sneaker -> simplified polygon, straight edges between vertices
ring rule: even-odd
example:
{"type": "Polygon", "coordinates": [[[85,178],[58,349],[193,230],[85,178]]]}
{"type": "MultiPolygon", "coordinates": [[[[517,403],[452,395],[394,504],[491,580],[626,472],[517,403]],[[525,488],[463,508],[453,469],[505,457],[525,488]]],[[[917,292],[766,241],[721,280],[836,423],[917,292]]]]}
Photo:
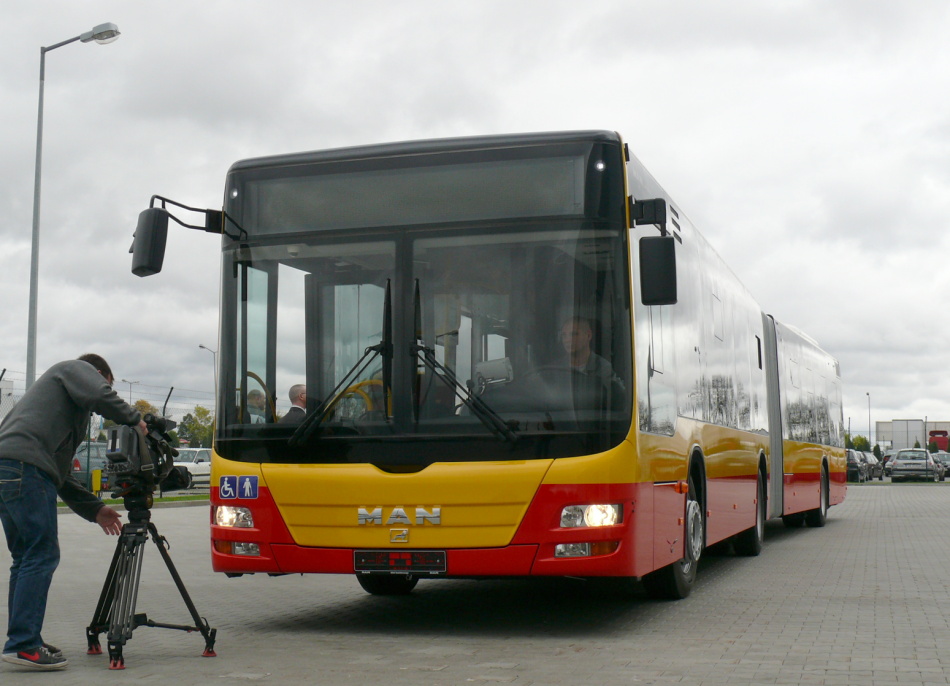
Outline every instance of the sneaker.
{"type": "MultiPolygon", "coordinates": [[[[43,645],[50,654],[54,657],[62,657],[63,655],[62,651],[58,648],[48,643],[44,643],[43,645]]],[[[6,653],[2,653],[3,657],[11,656],[15,656],[17,652],[10,652],[6,653]]]]}
{"type": "Polygon", "coordinates": [[[3,653],[2,660],[9,663],[23,666],[39,670],[57,670],[65,668],[69,662],[62,655],[56,656],[51,653],[45,645],[31,650],[21,651],[13,653],[3,653]]]}

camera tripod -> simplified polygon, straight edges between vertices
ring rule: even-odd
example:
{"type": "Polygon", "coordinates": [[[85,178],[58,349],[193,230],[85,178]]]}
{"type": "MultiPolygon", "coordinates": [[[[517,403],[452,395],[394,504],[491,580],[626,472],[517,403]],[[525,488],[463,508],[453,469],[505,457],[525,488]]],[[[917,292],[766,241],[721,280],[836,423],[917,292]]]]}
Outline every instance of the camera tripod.
{"type": "Polygon", "coordinates": [[[87,654],[93,655],[102,654],[99,633],[107,632],[109,669],[124,669],[123,646],[131,637],[134,629],[144,626],[175,629],[189,632],[200,631],[205,640],[205,648],[202,655],[206,657],[216,657],[214,649],[216,629],[210,628],[206,619],[200,617],[168,553],[166,539],[158,533],[156,526],[150,521],[151,495],[126,496],[124,500],[130,519],[122,528],[113,558],[91,623],[86,630],[88,646],[87,654]],[[194,626],[160,623],[149,619],[145,613],[135,614],[136,604],[143,560],[144,545],[150,536],[156,545],[194,621],[194,626]]]}

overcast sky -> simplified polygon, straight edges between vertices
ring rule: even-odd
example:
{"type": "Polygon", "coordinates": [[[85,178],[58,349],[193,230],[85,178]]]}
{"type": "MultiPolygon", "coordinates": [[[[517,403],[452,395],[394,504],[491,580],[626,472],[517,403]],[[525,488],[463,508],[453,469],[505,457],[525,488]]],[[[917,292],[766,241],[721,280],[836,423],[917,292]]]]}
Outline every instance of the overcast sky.
{"type": "Polygon", "coordinates": [[[255,156],[418,138],[595,128],[618,130],[769,313],[809,333],[842,363],[845,423],[855,434],[868,432],[868,394],[873,421],[906,418],[950,419],[950,324],[947,320],[950,208],[950,5],[944,0],[885,1],[729,0],[707,3],[670,0],[415,2],[288,0],[122,1],[12,0],[0,12],[8,34],[0,44],[0,138],[0,366],[20,387],[24,378],[40,46],[54,45],[108,21],[118,25],[122,37],[112,45],[73,43],[46,54],[37,370],[91,350],[106,356],[118,377],[141,382],[132,392],[159,404],[170,386],[201,400],[213,389],[212,356],[197,345],[217,348],[219,243],[212,235],[171,228],[163,273],[143,280],[130,274],[128,249],[138,214],[157,193],[197,207],[221,207],[225,172],[235,160],[255,156]]]}

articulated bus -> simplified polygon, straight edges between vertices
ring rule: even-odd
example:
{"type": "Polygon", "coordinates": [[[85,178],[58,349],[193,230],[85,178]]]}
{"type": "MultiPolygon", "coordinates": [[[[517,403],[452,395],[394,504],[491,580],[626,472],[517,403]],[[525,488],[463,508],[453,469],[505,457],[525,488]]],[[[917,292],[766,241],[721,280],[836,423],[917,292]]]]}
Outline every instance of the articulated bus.
{"type": "MultiPolygon", "coordinates": [[[[555,576],[618,578],[621,586],[640,581],[654,597],[681,598],[690,593],[703,549],[724,541],[744,556],[761,552],[767,519],[781,517],[789,527],[824,525],[829,507],[842,502],[847,490],[839,367],[811,338],[765,314],[676,204],[613,131],[585,131],[407,142],[242,160],[227,175],[223,211],[205,210],[204,230],[222,234],[222,277],[217,410],[211,493],[212,568],[228,574],[351,573],[370,594],[408,594],[420,579],[555,576]],[[306,387],[306,413],[288,414],[288,390],[298,384],[306,387]]],[[[159,272],[167,227],[172,201],[155,196],[137,225],[133,271],[139,276],[159,272]]]]}

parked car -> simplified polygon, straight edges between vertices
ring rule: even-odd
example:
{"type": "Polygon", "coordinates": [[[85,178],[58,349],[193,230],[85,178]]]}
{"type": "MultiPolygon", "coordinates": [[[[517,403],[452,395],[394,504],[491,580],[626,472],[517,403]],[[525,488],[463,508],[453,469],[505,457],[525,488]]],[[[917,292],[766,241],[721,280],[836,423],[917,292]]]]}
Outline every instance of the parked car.
{"type": "Polygon", "coordinates": [[[178,448],[179,455],[175,460],[175,464],[183,467],[189,472],[190,478],[190,486],[210,486],[211,462],[211,450],[207,448],[178,448]]]}
{"type": "Polygon", "coordinates": [[[851,449],[846,449],[847,461],[847,480],[851,482],[861,483],[868,480],[868,472],[867,465],[862,456],[859,452],[851,449]]]}
{"type": "Polygon", "coordinates": [[[872,479],[876,478],[881,481],[883,481],[883,465],[872,452],[861,452],[862,455],[867,465],[868,479],[872,479]]]}
{"type": "Polygon", "coordinates": [[[945,471],[942,464],[935,461],[933,457],[926,449],[909,449],[901,450],[894,456],[891,477],[892,482],[904,481],[909,479],[934,481],[945,480],[945,471]]]}
{"type": "Polygon", "coordinates": [[[109,486],[109,475],[105,469],[108,462],[106,455],[106,443],[83,442],[77,450],[72,461],[72,474],[82,484],[91,490],[98,490],[90,483],[93,470],[101,470],[102,481],[100,490],[107,490],[109,486]]]}
{"type": "Polygon", "coordinates": [[[891,474],[891,469],[893,465],[893,458],[898,451],[892,450],[893,451],[888,451],[883,454],[882,461],[884,469],[884,475],[889,477],[891,474]]]}
{"type": "Polygon", "coordinates": [[[934,461],[938,463],[943,467],[944,473],[941,478],[941,480],[945,480],[947,474],[950,474],[950,453],[943,451],[938,451],[932,454],[934,461]]]}

